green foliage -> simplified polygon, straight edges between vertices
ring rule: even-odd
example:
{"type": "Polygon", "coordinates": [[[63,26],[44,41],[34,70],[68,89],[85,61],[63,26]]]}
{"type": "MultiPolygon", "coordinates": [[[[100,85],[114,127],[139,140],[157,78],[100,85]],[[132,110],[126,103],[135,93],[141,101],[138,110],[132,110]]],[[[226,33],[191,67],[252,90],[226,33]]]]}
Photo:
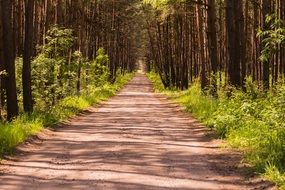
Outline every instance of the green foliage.
{"type": "Polygon", "coordinates": [[[149,4],[156,8],[164,7],[164,6],[168,5],[175,4],[187,1],[185,0],[145,0],[143,1],[145,4],[149,4]]]}
{"type": "MultiPolygon", "coordinates": [[[[75,39],[73,35],[73,31],[69,29],[61,28],[55,26],[47,32],[46,40],[46,44],[39,48],[39,52],[32,62],[32,87],[35,106],[34,112],[30,114],[23,114],[9,123],[0,123],[0,155],[6,152],[12,151],[18,144],[23,142],[31,135],[35,134],[44,127],[51,126],[70,117],[92,105],[93,105],[114,95],[133,75],[131,74],[117,76],[117,80],[111,85],[108,81],[110,74],[108,69],[109,59],[103,48],[99,48],[95,60],[89,60],[85,59],[80,51],[72,51],[73,43],[75,39]],[[77,88],[80,83],[80,89],[77,88]]],[[[18,94],[22,94],[22,69],[23,61],[20,57],[16,59],[16,73],[18,94]]],[[[22,103],[22,96],[19,96],[20,103],[22,103]]]]}
{"type": "Polygon", "coordinates": [[[47,33],[46,40],[47,43],[42,47],[41,52],[46,55],[46,56],[52,58],[50,57],[56,58],[63,57],[68,54],[68,51],[71,46],[72,46],[75,39],[73,35],[73,31],[70,29],[62,28],[55,26],[56,27],[52,27],[47,33]]]}
{"type": "MultiPolygon", "coordinates": [[[[18,94],[22,94],[22,73],[23,59],[21,57],[17,57],[15,61],[15,66],[16,72],[15,70],[16,78],[17,84],[16,82],[17,92],[18,94]]],[[[24,97],[20,96],[18,98],[19,103],[22,104],[23,100],[23,98],[24,97]]],[[[20,110],[22,107],[23,106],[20,106],[20,110]]]]}
{"type": "Polygon", "coordinates": [[[152,5],[154,7],[158,7],[166,4],[169,0],[144,0],[144,3],[152,5]]]}
{"type": "Polygon", "coordinates": [[[47,32],[46,43],[41,49],[37,57],[33,60],[32,65],[33,92],[37,103],[43,106],[50,106],[55,104],[58,100],[63,98],[71,93],[70,85],[72,78],[76,78],[76,69],[73,64],[69,60],[69,53],[70,49],[73,44],[74,38],[72,34],[72,30],[63,28],[53,27],[47,32]]]}
{"type": "MultiPolygon", "coordinates": [[[[285,166],[285,105],[285,85],[283,84],[276,87],[276,89],[265,94],[259,90],[249,77],[246,83],[246,92],[230,88],[230,98],[228,89],[219,88],[218,99],[206,94],[202,92],[198,83],[194,83],[188,91],[167,91],[166,95],[169,95],[182,105],[198,119],[209,127],[214,128],[218,135],[226,140],[231,146],[239,149],[245,153],[246,160],[254,166],[260,172],[264,172],[266,176],[280,186],[284,188],[285,182],[285,176],[284,172],[285,166]]],[[[154,73],[150,73],[150,78],[155,84],[159,84],[159,77],[154,73]]],[[[161,91],[161,87],[157,88],[161,91]]]]}
{"type": "Polygon", "coordinates": [[[27,137],[27,136],[31,135],[40,130],[40,129],[42,125],[42,119],[40,118],[34,118],[33,116],[23,115],[22,115],[10,123],[2,123],[0,126],[0,153],[3,153],[13,148],[18,144],[24,141],[27,137]]]}
{"type": "Polygon", "coordinates": [[[217,108],[218,103],[216,99],[209,96],[205,96],[203,92],[200,89],[200,85],[197,83],[193,84],[190,89],[186,91],[176,91],[172,89],[173,90],[165,90],[160,78],[159,75],[154,72],[151,72],[147,74],[147,75],[154,85],[155,90],[159,92],[162,92],[170,96],[184,105],[185,105],[186,110],[192,113],[195,117],[200,119],[202,121],[206,121],[205,119],[210,117],[217,108]]]}
{"type": "Polygon", "coordinates": [[[103,86],[90,88],[82,91],[81,95],[77,95],[69,96],[61,100],[55,105],[50,109],[46,111],[37,111],[31,114],[24,114],[9,123],[0,123],[0,155],[4,153],[11,152],[19,144],[23,142],[30,136],[35,134],[40,131],[44,127],[50,127],[55,124],[64,120],[76,114],[90,106],[98,103],[112,96],[125,84],[133,77],[133,74],[128,74],[124,76],[119,76],[114,84],[107,83],[103,86]]]}
{"type": "Polygon", "coordinates": [[[92,61],[87,65],[89,67],[85,67],[88,73],[87,77],[90,82],[89,84],[93,86],[98,86],[105,85],[103,84],[107,82],[110,77],[110,73],[108,68],[109,58],[104,49],[103,48],[99,48],[96,55],[96,59],[92,61]]]}
{"type": "Polygon", "coordinates": [[[266,18],[266,24],[269,25],[269,28],[264,30],[260,29],[258,29],[257,36],[262,38],[262,40],[263,48],[261,53],[260,60],[263,62],[267,62],[270,60],[272,53],[276,52],[279,46],[285,44],[285,30],[284,21],[278,18],[276,14],[272,14],[274,15],[267,15],[266,18]]]}
{"type": "Polygon", "coordinates": [[[266,169],[265,177],[272,181],[273,181],[279,186],[279,190],[285,190],[285,175],[282,175],[276,166],[272,165],[268,165],[266,169]]]}
{"type": "MultiPolygon", "coordinates": [[[[88,60],[83,57],[81,51],[74,51],[73,53],[71,48],[75,39],[72,30],[63,28],[53,27],[47,32],[46,43],[45,45],[39,48],[39,53],[32,62],[32,84],[33,96],[35,103],[35,108],[39,110],[44,110],[50,108],[63,98],[80,93],[81,88],[82,89],[98,87],[105,85],[108,81],[110,74],[108,67],[109,59],[103,48],[99,48],[95,60],[88,60]],[[78,83],[80,83],[80,89],[78,92],[78,83]]],[[[18,94],[22,94],[22,68],[23,60],[19,56],[16,60],[16,73],[18,94]]],[[[22,103],[22,96],[19,96],[19,102],[22,103]]]]}
{"type": "Polygon", "coordinates": [[[154,88],[156,91],[161,92],[165,90],[164,87],[164,86],[159,76],[159,75],[152,71],[153,72],[147,73],[148,78],[153,82],[154,88]]]}
{"type": "Polygon", "coordinates": [[[206,125],[208,123],[207,118],[211,118],[214,111],[217,109],[218,103],[216,99],[210,96],[206,96],[200,89],[200,85],[198,83],[194,83],[188,91],[184,91],[180,92],[176,95],[176,100],[182,103],[185,107],[187,111],[193,113],[193,116],[204,122],[205,122],[206,125]]]}

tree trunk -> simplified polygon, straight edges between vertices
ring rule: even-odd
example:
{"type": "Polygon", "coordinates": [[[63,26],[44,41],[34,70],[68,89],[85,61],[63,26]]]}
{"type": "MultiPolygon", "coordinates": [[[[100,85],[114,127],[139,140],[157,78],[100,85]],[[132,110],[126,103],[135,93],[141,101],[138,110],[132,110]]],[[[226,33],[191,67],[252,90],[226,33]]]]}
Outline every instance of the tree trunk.
{"type": "MultiPolygon", "coordinates": [[[[4,109],[5,101],[5,78],[3,74],[3,73],[5,70],[4,60],[3,45],[3,26],[1,18],[0,20],[0,71],[2,74],[0,76],[0,113],[1,111],[0,115],[1,121],[2,119],[2,110],[4,109]]],[[[2,16],[2,7],[0,2],[0,16],[2,16]]]]}
{"type": "Polygon", "coordinates": [[[14,117],[18,115],[18,105],[16,88],[15,69],[15,60],[13,38],[12,16],[12,0],[1,0],[2,10],[3,33],[5,37],[3,35],[4,59],[5,69],[7,74],[5,77],[5,85],[7,97],[7,119],[11,121],[14,117]]]}
{"type": "Polygon", "coordinates": [[[208,45],[210,56],[211,65],[213,74],[212,79],[212,85],[214,89],[214,94],[218,93],[217,92],[217,81],[216,76],[218,68],[218,61],[217,42],[217,38],[216,19],[216,9],[215,0],[209,0],[208,15],[209,33],[209,45],[208,45]]]}
{"type": "Polygon", "coordinates": [[[242,12],[240,4],[241,4],[241,2],[234,0],[227,0],[226,3],[226,16],[227,30],[228,38],[229,58],[229,80],[230,84],[240,88],[241,84],[241,77],[240,68],[241,54],[240,35],[241,37],[240,31],[241,33],[240,26],[240,16],[239,12],[242,12]]]}
{"type": "Polygon", "coordinates": [[[25,22],[25,39],[24,44],[23,65],[22,77],[23,87],[23,101],[24,111],[27,112],[32,112],[33,110],[32,88],[31,85],[31,57],[33,49],[33,30],[34,32],[33,25],[34,5],[34,0],[26,0],[25,3],[26,3],[25,22]]]}
{"type": "MultiPolygon", "coordinates": [[[[264,61],[263,64],[263,86],[264,90],[270,89],[269,88],[269,83],[270,67],[270,60],[266,61],[264,61]]],[[[264,29],[266,30],[270,27],[269,26],[266,22],[265,19],[266,21],[266,15],[270,13],[270,0],[263,0],[262,8],[263,18],[264,29]]]]}
{"type": "Polygon", "coordinates": [[[203,20],[202,15],[203,17],[201,6],[201,0],[200,0],[198,4],[196,5],[197,17],[197,28],[199,28],[198,34],[198,38],[199,42],[198,41],[199,47],[199,52],[201,68],[201,88],[204,89],[206,88],[208,84],[207,80],[206,67],[205,49],[204,46],[205,46],[204,42],[203,27],[203,20]]]}

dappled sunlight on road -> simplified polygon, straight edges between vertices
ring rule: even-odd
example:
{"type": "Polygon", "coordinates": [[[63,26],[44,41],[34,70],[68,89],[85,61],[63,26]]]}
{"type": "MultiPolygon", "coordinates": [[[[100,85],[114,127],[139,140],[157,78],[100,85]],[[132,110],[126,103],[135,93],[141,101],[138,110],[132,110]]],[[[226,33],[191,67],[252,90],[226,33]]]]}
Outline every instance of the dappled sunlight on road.
{"type": "Polygon", "coordinates": [[[207,135],[210,131],[199,124],[187,114],[181,111],[178,106],[170,103],[164,98],[154,94],[151,85],[144,75],[138,74],[118,95],[98,108],[94,108],[79,115],[67,124],[48,134],[38,138],[34,143],[24,145],[20,147],[17,156],[11,157],[4,161],[1,167],[0,189],[79,189],[103,189],[162,190],[179,189],[183,190],[236,189],[248,189],[259,184],[247,184],[246,179],[242,177],[236,166],[240,155],[219,150],[220,143],[213,139],[211,135],[207,135]]]}

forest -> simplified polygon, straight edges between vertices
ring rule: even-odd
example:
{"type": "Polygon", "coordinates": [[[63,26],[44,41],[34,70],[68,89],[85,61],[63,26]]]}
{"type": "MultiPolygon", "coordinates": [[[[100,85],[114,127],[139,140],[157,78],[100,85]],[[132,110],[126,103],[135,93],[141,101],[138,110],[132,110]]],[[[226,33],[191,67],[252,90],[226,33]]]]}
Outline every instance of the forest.
{"type": "Polygon", "coordinates": [[[281,189],[285,189],[285,36],[285,0],[83,0],[0,0],[0,156],[12,153],[16,147],[32,135],[36,134],[44,128],[54,126],[98,103],[106,100],[118,93],[134,76],[141,62],[149,80],[153,83],[155,91],[169,98],[182,106],[204,125],[214,131],[219,139],[223,139],[228,146],[242,153],[244,163],[249,164],[255,172],[276,184],[281,189]]]}

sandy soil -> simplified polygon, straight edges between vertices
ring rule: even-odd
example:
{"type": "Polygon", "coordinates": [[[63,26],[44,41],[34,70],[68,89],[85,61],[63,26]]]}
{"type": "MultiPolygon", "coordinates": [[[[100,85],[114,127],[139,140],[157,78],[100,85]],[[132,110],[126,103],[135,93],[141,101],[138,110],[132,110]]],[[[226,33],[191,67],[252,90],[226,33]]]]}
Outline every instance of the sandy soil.
{"type": "Polygon", "coordinates": [[[194,120],[189,114],[185,113],[176,105],[171,103],[165,98],[154,94],[150,83],[144,75],[138,74],[119,94],[98,108],[92,108],[69,121],[54,131],[45,131],[36,138],[20,146],[15,156],[11,156],[2,161],[0,168],[0,190],[8,189],[12,190],[25,189],[29,190],[38,189],[54,190],[61,189],[77,190],[81,189],[112,190],[126,189],[135,190],[166,190],[175,189],[184,190],[259,189],[272,189],[271,185],[261,179],[249,175],[248,168],[240,165],[240,154],[220,148],[221,142],[209,135],[209,131],[194,120]]]}

